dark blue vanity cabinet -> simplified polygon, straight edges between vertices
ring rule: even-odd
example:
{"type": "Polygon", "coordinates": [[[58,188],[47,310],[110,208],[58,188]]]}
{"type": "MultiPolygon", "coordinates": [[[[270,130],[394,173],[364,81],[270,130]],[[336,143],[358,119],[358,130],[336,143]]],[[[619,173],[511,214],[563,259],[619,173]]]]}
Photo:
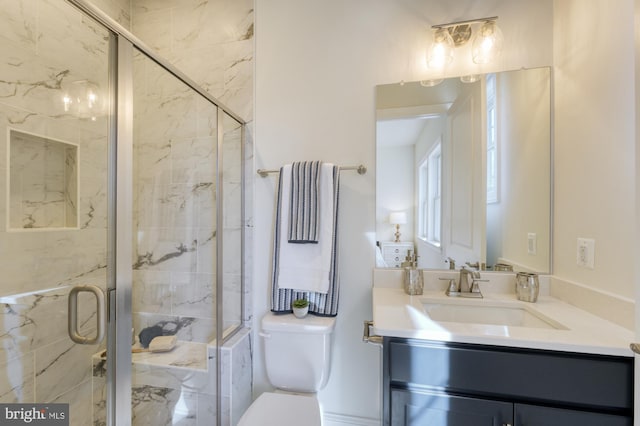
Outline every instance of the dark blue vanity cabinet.
{"type": "Polygon", "coordinates": [[[633,426],[633,358],[595,355],[480,345],[447,343],[384,337],[383,387],[384,425],[443,426],[633,426]]]}

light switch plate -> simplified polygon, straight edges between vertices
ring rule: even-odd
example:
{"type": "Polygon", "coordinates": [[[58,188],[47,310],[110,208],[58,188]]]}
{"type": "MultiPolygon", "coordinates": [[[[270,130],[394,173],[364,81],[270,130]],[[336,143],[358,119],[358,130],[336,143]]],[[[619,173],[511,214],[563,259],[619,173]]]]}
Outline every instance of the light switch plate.
{"type": "Polygon", "coordinates": [[[528,250],[528,254],[531,255],[536,255],[537,253],[537,234],[535,233],[528,233],[528,246],[527,244],[528,250]]]}

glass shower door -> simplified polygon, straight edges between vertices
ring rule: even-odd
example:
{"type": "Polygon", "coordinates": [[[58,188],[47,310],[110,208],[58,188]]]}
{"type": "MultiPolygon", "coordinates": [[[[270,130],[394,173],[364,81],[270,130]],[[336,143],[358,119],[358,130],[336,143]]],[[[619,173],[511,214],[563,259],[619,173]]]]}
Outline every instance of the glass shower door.
{"type": "Polygon", "coordinates": [[[141,52],[133,49],[133,206],[132,313],[136,349],[152,351],[133,354],[132,373],[132,424],[141,425],[215,424],[218,411],[216,400],[217,384],[216,256],[218,244],[216,209],[217,149],[218,120],[217,107],[141,52]],[[154,352],[154,341],[171,345],[171,337],[175,337],[175,347],[169,352],[154,352]]]}
{"type": "Polygon", "coordinates": [[[104,408],[98,395],[103,393],[104,378],[93,376],[94,367],[102,362],[106,341],[99,339],[98,307],[104,309],[97,301],[112,285],[109,263],[110,235],[108,202],[111,77],[110,69],[113,34],[65,2],[57,0],[16,0],[2,2],[0,13],[0,197],[0,330],[0,404],[69,404],[68,419],[70,425],[100,424],[104,408]],[[77,316],[70,326],[77,339],[90,344],[76,344],[68,334],[68,301],[70,294],[73,301],[77,295],[77,316]]]}

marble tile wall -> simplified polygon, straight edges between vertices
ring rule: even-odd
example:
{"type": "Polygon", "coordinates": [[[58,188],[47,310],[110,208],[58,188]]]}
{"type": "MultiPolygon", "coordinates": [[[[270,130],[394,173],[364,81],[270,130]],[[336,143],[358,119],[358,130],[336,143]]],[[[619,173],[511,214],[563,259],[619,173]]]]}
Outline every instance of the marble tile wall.
{"type": "Polygon", "coordinates": [[[242,415],[251,404],[252,400],[252,342],[250,329],[244,328],[225,343],[221,350],[221,356],[222,370],[221,379],[222,385],[221,412],[223,413],[222,422],[223,425],[236,425],[242,415]]]}
{"type": "MultiPolygon", "coordinates": [[[[50,215],[34,215],[37,202],[44,209],[50,193],[70,184],[63,179],[49,179],[50,187],[35,192],[36,185],[21,185],[21,190],[8,197],[9,186],[6,177],[0,185],[0,267],[3,272],[0,283],[0,402],[69,402],[71,406],[71,425],[85,425],[92,412],[90,393],[91,385],[91,357],[100,347],[74,345],[67,336],[67,298],[70,287],[77,284],[93,284],[105,289],[106,273],[106,187],[108,122],[101,107],[108,87],[108,37],[106,31],[66,3],[56,0],[16,0],[3,3],[0,11],[0,176],[7,176],[12,161],[21,161],[20,148],[16,147],[18,157],[10,158],[8,136],[12,130],[49,139],[64,141],[77,146],[77,167],[68,176],[78,173],[82,184],[77,187],[77,206],[76,229],[10,229],[8,213],[14,195],[33,208],[30,214],[39,223],[50,215]],[[66,110],[63,98],[82,82],[90,82],[98,97],[93,114],[80,116],[77,109],[66,110]],[[49,194],[38,200],[34,192],[49,194]]],[[[95,314],[92,309],[80,310],[81,332],[94,334],[95,314]]],[[[31,161],[26,167],[36,166],[58,175],[63,172],[51,161],[55,154],[41,162],[31,161]]],[[[80,305],[96,305],[82,295],[80,305]]],[[[37,172],[33,170],[22,177],[31,178],[37,172]]],[[[31,156],[38,156],[44,152],[35,150],[31,156]]]]}
{"type": "MultiPolygon", "coordinates": [[[[253,0],[181,0],[175,1],[131,0],[131,31],[144,42],[246,121],[244,144],[244,173],[245,193],[244,224],[244,248],[252,247],[253,230],[252,206],[255,169],[253,162],[253,99],[254,27],[253,0]]],[[[244,292],[245,306],[240,315],[244,325],[250,325],[252,317],[251,304],[251,268],[245,267],[244,272],[244,292]]],[[[242,260],[245,265],[251,265],[250,250],[246,249],[242,260]]],[[[241,218],[237,213],[226,215],[231,218],[241,218]]],[[[231,317],[236,318],[237,312],[231,312],[231,317]]]]}
{"type": "MultiPolygon", "coordinates": [[[[104,115],[64,109],[63,96],[74,89],[74,83],[86,80],[103,92],[107,86],[108,36],[102,28],[64,2],[56,0],[24,0],[5,3],[0,12],[0,174],[7,176],[7,133],[12,129],[72,143],[79,147],[78,230],[5,232],[2,228],[0,306],[0,367],[0,402],[56,401],[73,403],[71,424],[84,425],[92,410],[89,388],[93,379],[93,396],[100,405],[102,386],[92,371],[91,355],[102,349],[96,346],[72,346],[66,334],[66,304],[69,287],[78,284],[95,284],[104,288],[106,277],[106,161],[108,124],[104,115]]],[[[215,276],[213,240],[216,234],[211,169],[201,166],[216,156],[210,135],[215,135],[215,114],[202,113],[206,103],[182,90],[166,90],[163,74],[146,66],[140,71],[146,96],[153,100],[135,111],[142,125],[136,128],[137,153],[136,206],[136,258],[134,262],[137,298],[136,329],[160,323],[168,334],[176,333],[181,340],[209,343],[215,329],[213,280],[215,276]]],[[[228,28],[201,35],[175,31],[179,38],[172,59],[196,80],[198,71],[203,85],[243,116],[251,118],[253,42],[252,2],[206,2],[206,8],[216,6],[220,15],[237,27],[228,38],[228,28]],[[211,43],[213,33],[222,39],[211,43]],[[213,58],[202,66],[201,58],[213,58]]],[[[127,28],[134,9],[142,13],[165,2],[141,2],[135,6],[124,1],[98,0],[127,28]]],[[[171,12],[175,20],[199,19],[192,9],[201,7],[188,1],[171,12]]],[[[0,223],[7,223],[7,184],[0,186],[0,223]]],[[[96,313],[81,312],[82,331],[91,332],[96,313]]],[[[139,395],[157,396],[156,385],[141,383],[139,395]]],[[[248,216],[243,223],[231,223],[223,232],[233,234],[242,226],[251,227],[248,216]]],[[[238,289],[238,268],[231,268],[228,282],[238,289]]],[[[181,399],[187,407],[201,395],[197,392],[181,399]]],[[[245,144],[245,161],[252,162],[251,140],[245,144]]],[[[197,404],[200,412],[212,412],[211,404],[197,404]]],[[[244,311],[240,315],[245,322],[251,315],[244,311]]],[[[237,187],[225,190],[231,195],[237,187]]]]}
{"type": "Polygon", "coordinates": [[[77,228],[77,192],[78,188],[77,169],[78,147],[71,144],[21,132],[11,129],[8,136],[9,142],[9,214],[9,225],[10,229],[53,228],[77,228]]]}
{"type": "Polygon", "coordinates": [[[216,199],[215,168],[217,152],[217,109],[143,54],[137,54],[134,61],[134,217],[135,251],[133,290],[134,328],[138,334],[144,327],[161,324],[166,334],[177,334],[179,339],[207,343],[215,339],[216,326],[215,295],[216,199]]]}
{"type": "Polygon", "coordinates": [[[254,24],[253,0],[186,0],[168,1],[146,0],[132,0],[131,29],[134,34],[195,81],[212,95],[249,123],[253,119],[253,47],[254,24]]]}

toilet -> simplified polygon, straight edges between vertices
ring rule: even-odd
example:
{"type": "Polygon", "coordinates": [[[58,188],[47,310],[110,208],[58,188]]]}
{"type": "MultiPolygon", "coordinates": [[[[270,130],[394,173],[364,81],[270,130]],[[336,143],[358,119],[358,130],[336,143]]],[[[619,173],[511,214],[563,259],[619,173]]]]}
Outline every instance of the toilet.
{"type": "Polygon", "coordinates": [[[266,370],[269,381],[278,390],[261,394],[251,405],[239,420],[238,426],[286,426],[291,425],[322,426],[322,411],[315,393],[326,385],[330,371],[332,333],[335,327],[335,317],[320,317],[309,315],[302,319],[298,319],[291,314],[281,315],[267,313],[262,319],[260,336],[262,336],[266,370]]]}

